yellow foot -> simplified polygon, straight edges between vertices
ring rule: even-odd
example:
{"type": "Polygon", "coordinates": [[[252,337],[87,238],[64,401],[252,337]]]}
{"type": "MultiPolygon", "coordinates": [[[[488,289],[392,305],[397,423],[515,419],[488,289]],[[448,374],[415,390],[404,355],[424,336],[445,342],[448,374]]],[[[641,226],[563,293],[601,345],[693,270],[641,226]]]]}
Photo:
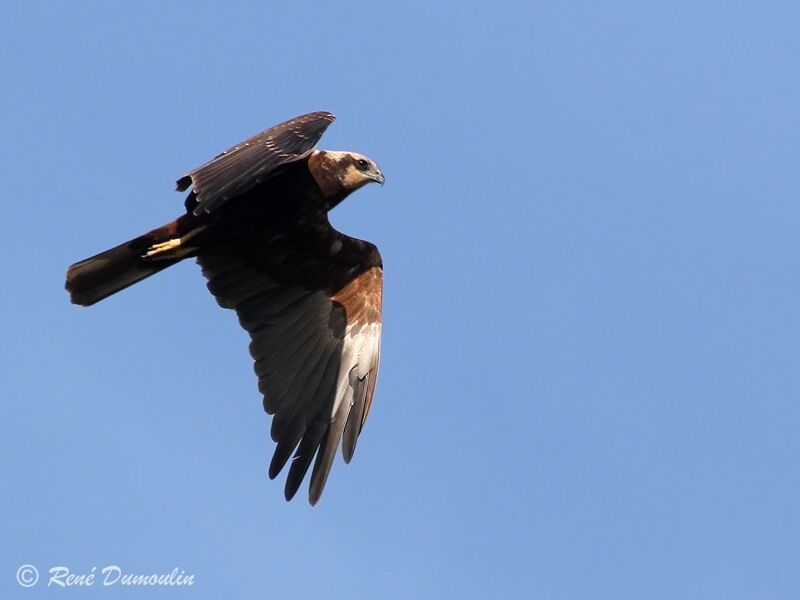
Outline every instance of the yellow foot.
{"type": "Polygon", "coordinates": [[[155,244],[149,248],[146,254],[147,257],[151,257],[159,255],[179,247],[183,244],[181,238],[174,238],[161,243],[155,244]]]}
{"type": "Polygon", "coordinates": [[[192,253],[196,248],[186,245],[187,242],[206,229],[209,225],[202,225],[193,229],[183,236],[179,238],[173,238],[161,243],[153,244],[147,251],[145,255],[147,258],[166,259],[180,258],[192,253]],[[166,256],[161,256],[168,253],[170,253],[166,256]]]}

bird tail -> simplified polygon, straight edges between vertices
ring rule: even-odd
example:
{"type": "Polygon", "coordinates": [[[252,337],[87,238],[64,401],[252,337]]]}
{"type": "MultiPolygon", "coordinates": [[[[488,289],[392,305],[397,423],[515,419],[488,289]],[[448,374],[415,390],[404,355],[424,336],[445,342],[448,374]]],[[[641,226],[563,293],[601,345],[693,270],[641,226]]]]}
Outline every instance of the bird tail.
{"type": "Polygon", "coordinates": [[[176,263],[190,255],[193,250],[184,246],[179,232],[181,223],[179,219],[106,251],[71,265],[67,271],[65,286],[70,295],[72,303],[84,306],[89,306],[138,282],[176,263]]]}

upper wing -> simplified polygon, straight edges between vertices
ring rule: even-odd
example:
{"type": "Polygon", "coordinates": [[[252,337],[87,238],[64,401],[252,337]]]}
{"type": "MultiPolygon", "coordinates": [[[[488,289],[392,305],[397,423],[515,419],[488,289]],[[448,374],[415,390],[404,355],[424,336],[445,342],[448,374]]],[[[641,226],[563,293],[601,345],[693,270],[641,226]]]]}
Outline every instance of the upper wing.
{"type": "Polygon", "coordinates": [[[229,199],[248,191],[267,178],[280,167],[308,156],[335,117],[329,112],[313,112],[281,123],[250,138],[219,155],[209,162],[191,171],[177,181],[177,191],[184,191],[191,186],[197,199],[197,203],[193,211],[195,216],[215,210],[229,199]]]}
{"type": "Polygon", "coordinates": [[[208,287],[222,307],[235,309],[241,324],[251,335],[250,353],[253,357],[266,412],[274,415],[270,435],[277,444],[269,469],[269,477],[274,479],[294,452],[285,488],[286,500],[295,495],[316,453],[309,491],[309,501],[313,506],[321,495],[337,448],[341,440],[344,460],[349,463],[370,407],[375,387],[380,353],[382,272],[379,254],[373,245],[343,235],[330,229],[333,240],[342,244],[340,251],[332,254],[330,239],[323,244],[311,244],[300,234],[269,241],[257,248],[211,252],[199,255],[198,261],[209,281],[208,287]]]}

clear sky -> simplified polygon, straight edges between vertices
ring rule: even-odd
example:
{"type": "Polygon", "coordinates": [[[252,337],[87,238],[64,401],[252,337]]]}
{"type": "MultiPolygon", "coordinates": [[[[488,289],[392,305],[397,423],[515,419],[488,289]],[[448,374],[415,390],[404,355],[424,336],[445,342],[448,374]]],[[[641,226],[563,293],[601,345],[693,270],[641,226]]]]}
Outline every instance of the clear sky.
{"type": "Polygon", "coordinates": [[[800,595],[800,354],[800,280],[798,272],[800,80],[798,74],[800,11],[796,2],[379,3],[350,0],[336,3],[11,3],[0,23],[0,124],[3,213],[0,371],[2,375],[0,597],[63,597],[336,598],[782,599],[800,595]],[[87,310],[70,305],[62,287],[65,266],[172,219],[183,210],[173,181],[221,150],[278,121],[316,109],[338,115],[320,146],[361,151],[380,163],[388,183],[359,191],[331,215],[339,230],[377,243],[385,263],[383,355],[375,403],[351,466],[337,459],[322,501],[312,510],[302,494],[289,504],[265,473],[273,448],[247,349],[248,339],[231,312],[219,310],[195,264],[186,262],[87,310]],[[60,565],[82,575],[110,564],[132,573],[166,573],[177,567],[197,578],[193,588],[48,590],[46,570],[60,565]],[[40,583],[25,591],[14,578],[23,563],[39,568],[40,583]]]}

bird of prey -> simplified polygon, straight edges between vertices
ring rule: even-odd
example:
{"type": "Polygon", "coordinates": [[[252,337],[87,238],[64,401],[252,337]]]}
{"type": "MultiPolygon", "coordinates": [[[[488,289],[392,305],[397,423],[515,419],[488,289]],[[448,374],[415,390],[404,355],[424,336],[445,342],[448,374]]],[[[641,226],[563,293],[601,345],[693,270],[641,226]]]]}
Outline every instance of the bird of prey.
{"type": "Polygon", "coordinates": [[[328,112],[314,112],[283,122],[239,144],[177,180],[177,191],[190,190],[185,202],[186,212],[174,221],[68,268],[65,284],[73,303],[87,307],[186,258],[195,257],[219,305],[236,311],[240,324],[251,335],[250,349],[265,411],[272,416],[271,437],[277,444],[268,472],[273,479],[292,458],[285,486],[286,500],[293,498],[314,459],[309,488],[309,502],[314,506],[323,491],[337,448],[341,445],[344,462],[350,461],[371,406],[379,363],[381,329],[382,261],[376,246],[333,229],[327,212],[368,182],[384,183],[384,176],[374,161],[358,153],[319,150],[314,147],[335,117],[328,112]]]}

